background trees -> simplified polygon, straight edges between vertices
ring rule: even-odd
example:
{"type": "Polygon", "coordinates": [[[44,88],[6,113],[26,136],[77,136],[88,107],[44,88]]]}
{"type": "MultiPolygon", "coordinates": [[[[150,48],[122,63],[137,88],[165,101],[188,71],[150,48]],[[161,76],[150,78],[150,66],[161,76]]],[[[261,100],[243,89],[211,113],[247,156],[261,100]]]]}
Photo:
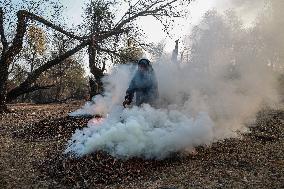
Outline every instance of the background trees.
{"type": "MultiPolygon", "coordinates": [[[[90,71],[94,78],[92,88],[92,95],[102,92],[102,85],[101,78],[103,77],[107,64],[115,63],[123,60],[124,50],[132,46],[128,45],[125,49],[125,42],[129,39],[134,39],[140,45],[142,31],[137,27],[136,22],[139,18],[147,16],[152,16],[159,20],[165,26],[165,30],[169,30],[173,17],[182,16],[183,11],[178,6],[189,4],[190,0],[150,0],[126,1],[122,2],[115,0],[90,0],[86,5],[84,22],[77,27],[81,29],[81,35],[64,29],[64,22],[59,15],[62,7],[58,1],[51,0],[31,1],[22,0],[20,4],[14,5],[9,0],[5,0],[0,5],[0,24],[1,48],[0,71],[0,113],[6,110],[6,102],[15,99],[21,95],[42,89],[46,89],[59,83],[54,84],[42,85],[38,80],[46,72],[53,67],[60,64],[68,58],[86,47],[89,58],[89,65],[90,71]],[[67,50],[52,52],[52,38],[48,37],[59,33],[64,35],[67,39],[73,41],[67,50]],[[10,76],[15,71],[12,69],[17,69],[20,73],[12,76],[18,78],[18,82],[13,82],[8,86],[10,76]],[[121,3],[127,4],[127,9],[121,16],[118,13],[121,3]],[[24,59],[28,60],[29,69],[23,67],[15,63],[21,63],[24,59]],[[46,7],[53,7],[47,11],[46,7]],[[12,12],[12,16],[6,16],[12,12]],[[24,52],[23,46],[27,47],[24,52]],[[13,15],[17,14],[17,19],[13,15]]],[[[140,52],[137,49],[133,52],[140,52]]]]}
{"type": "MultiPolygon", "coordinates": [[[[51,28],[55,31],[62,33],[70,38],[71,38],[83,41],[83,38],[76,36],[71,32],[65,31],[61,26],[54,24],[56,22],[56,18],[61,18],[55,15],[59,12],[61,6],[58,5],[57,1],[23,1],[20,3],[15,5],[10,1],[4,0],[0,7],[0,32],[2,48],[0,62],[0,112],[7,111],[6,102],[17,98],[18,96],[41,89],[47,88],[50,86],[41,86],[36,84],[36,81],[41,74],[83,48],[88,44],[87,40],[62,54],[58,54],[54,59],[41,58],[42,62],[38,62],[38,68],[35,64],[36,58],[36,54],[43,51],[44,49],[40,50],[39,41],[34,34],[38,34],[38,32],[32,33],[32,27],[30,27],[34,21],[42,27],[51,28]],[[17,61],[21,62],[25,59],[30,60],[30,72],[24,76],[24,80],[16,86],[12,87],[8,90],[7,86],[9,78],[9,75],[12,71],[17,61]],[[41,17],[45,12],[40,10],[51,6],[54,13],[52,11],[45,13],[55,21],[53,23],[41,17]],[[24,45],[31,45],[27,48],[31,51],[23,54],[22,50],[24,45]],[[14,22],[15,18],[12,14],[17,12],[17,21],[14,22]],[[33,13],[38,11],[42,15],[40,16],[33,13]],[[30,36],[26,37],[28,27],[30,36]],[[18,10],[23,8],[27,10],[18,10]]],[[[20,68],[24,73],[25,69],[21,66],[17,65],[16,67],[20,68]]],[[[46,54],[46,57],[51,57],[46,54]]]]}

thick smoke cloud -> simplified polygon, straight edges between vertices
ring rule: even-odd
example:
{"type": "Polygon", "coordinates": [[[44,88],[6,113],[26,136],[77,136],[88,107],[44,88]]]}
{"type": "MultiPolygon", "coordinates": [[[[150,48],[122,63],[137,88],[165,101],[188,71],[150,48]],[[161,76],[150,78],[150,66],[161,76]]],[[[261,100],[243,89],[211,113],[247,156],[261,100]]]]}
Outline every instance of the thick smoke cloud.
{"type": "Polygon", "coordinates": [[[186,45],[190,50],[180,64],[174,64],[165,58],[153,64],[158,78],[160,98],[158,107],[154,108],[147,105],[123,109],[121,105],[130,80],[134,72],[133,67],[121,66],[116,68],[105,80],[106,91],[104,96],[96,96],[93,103],[86,104],[83,108],[72,113],[73,116],[87,113],[92,115],[99,114],[106,118],[100,121],[94,119],[89,122],[88,127],[82,130],[77,130],[70,140],[65,152],[80,156],[100,150],[105,151],[116,157],[127,158],[136,156],[148,158],[163,158],[174,152],[190,150],[199,145],[208,145],[215,141],[230,137],[238,137],[239,133],[248,131],[246,124],[253,121],[257,112],[266,106],[276,106],[279,101],[277,77],[283,70],[283,33],[283,19],[280,5],[283,9],[283,3],[274,1],[267,8],[260,11],[255,21],[256,25],[248,29],[244,27],[236,12],[231,10],[225,14],[221,14],[214,10],[207,13],[200,24],[194,28],[190,35],[185,38],[186,45]]]}

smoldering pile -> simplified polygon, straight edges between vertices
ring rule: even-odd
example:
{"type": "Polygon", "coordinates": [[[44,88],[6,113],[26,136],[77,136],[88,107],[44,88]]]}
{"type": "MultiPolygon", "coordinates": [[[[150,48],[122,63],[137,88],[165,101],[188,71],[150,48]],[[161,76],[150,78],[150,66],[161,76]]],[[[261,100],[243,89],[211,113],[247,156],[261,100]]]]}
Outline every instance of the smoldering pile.
{"type": "Polygon", "coordinates": [[[105,151],[116,157],[123,158],[139,157],[150,158],[154,157],[158,159],[164,158],[174,152],[193,148],[193,145],[205,145],[212,141],[212,123],[207,114],[205,113],[199,113],[195,118],[191,118],[175,110],[156,109],[146,104],[140,107],[134,107],[122,110],[118,106],[118,113],[112,111],[104,121],[98,124],[89,123],[88,127],[81,130],[77,130],[69,144],[70,144],[66,151],[71,153],[75,150],[75,156],[81,156],[93,152],[93,149],[105,151]]]}

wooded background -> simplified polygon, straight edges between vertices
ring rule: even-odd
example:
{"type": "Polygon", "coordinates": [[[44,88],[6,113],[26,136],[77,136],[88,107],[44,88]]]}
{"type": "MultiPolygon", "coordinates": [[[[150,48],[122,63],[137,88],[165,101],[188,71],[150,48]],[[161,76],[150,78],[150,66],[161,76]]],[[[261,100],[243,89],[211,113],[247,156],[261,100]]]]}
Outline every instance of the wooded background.
{"type": "Polygon", "coordinates": [[[118,17],[117,14],[118,9],[122,2],[116,0],[90,0],[86,2],[82,23],[75,27],[67,29],[68,18],[64,17],[62,14],[64,8],[60,1],[52,0],[45,0],[35,1],[23,0],[12,3],[10,0],[2,0],[0,6],[0,33],[1,39],[0,50],[1,54],[0,65],[0,112],[8,111],[6,104],[10,102],[34,102],[38,103],[57,102],[63,102],[69,99],[87,99],[103,91],[102,82],[101,80],[106,72],[107,66],[112,66],[116,64],[123,64],[136,61],[143,55],[143,50],[148,50],[154,56],[158,56],[163,50],[164,45],[162,43],[157,45],[145,43],[145,36],[142,31],[138,26],[136,22],[139,17],[152,16],[163,24],[165,32],[171,29],[174,17],[180,17],[184,15],[186,9],[180,10],[180,6],[187,7],[191,0],[151,0],[125,1],[122,3],[128,4],[128,9],[123,16],[118,17]],[[90,76],[85,74],[83,62],[87,55],[89,63],[90,76]]]}

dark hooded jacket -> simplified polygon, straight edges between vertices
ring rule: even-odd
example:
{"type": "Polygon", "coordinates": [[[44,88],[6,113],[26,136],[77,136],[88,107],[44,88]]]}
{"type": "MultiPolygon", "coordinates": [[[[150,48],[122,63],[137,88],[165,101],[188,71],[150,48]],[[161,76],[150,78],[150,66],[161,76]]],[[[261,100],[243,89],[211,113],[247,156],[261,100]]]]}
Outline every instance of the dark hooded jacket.
{"type": "Polygon", "coordinates": [[[158,97],[158,86],[156,77],[153,69],[151,65],[150,65],[147,71],[142,71],[138,69],[135,74],[130,83],[129,87],[126,92],[126,93],[130,95],[131,99],[133,98],[135,92],[136,94],[136,105],[139,106],[144,103],[149,103],[147,104],[155,105],[154,104],[158,97]]]}

